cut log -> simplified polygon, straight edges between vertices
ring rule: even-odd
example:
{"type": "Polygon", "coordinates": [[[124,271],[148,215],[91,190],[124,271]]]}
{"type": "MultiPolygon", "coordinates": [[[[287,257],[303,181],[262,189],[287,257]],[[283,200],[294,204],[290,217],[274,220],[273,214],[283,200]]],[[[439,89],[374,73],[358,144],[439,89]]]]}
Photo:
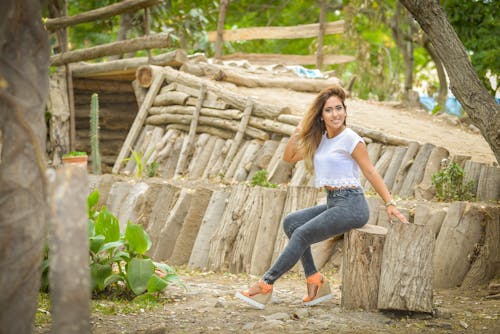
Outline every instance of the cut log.
{"type": "Polygon", "coordinates": [[[226,141],[222,139],[215,136],[212,137],[215,139],[214,142],[212,150],[209,156],[209,159],[206,164],[203,172],[201,176],[199,177],[204,178],[208,178],[213,167],[216,163],[222,153],[223,148],[226,142],[226,141]]]}
{"type": "Polygon", "coordinates": [[[250,194],[250,188],[241,184],[239,185],[233,186],[229,199],[220,224],[214,234],[210,242],[210,247],[208,259],[208,269],[216,271],[229,269],[229,262],[232,250],[241,225],[244,223],[243,218],[245,214],[243,209],[244,205],[247,201],[250,194]]]}
{"type": "Polygon", "coordinates": [[[128,153],[130,149],[134,143],[142,128],[145,120],[147,116],[147,112],[151,105],[164,80],[164,76],[156,77],[154,82],[150,88],[147,94],[144,102],[139,110],[120,152],[115,163],[113,167],[113,173],[118,173],[122,161],[128,153]]]}
{"type": "Polygon", "coordinates": [[[48,99],[47,102],[47,108],[51,115],[49,122],[49,144],[50,158],[52,161],[52,165],[56,167],[61,165],[62,161],[61,158],[64,153],[70,152],[70,111],[67,90],[66,80],[63,74],[51,76],[49,82],[50,86],[48,99]]]}
{"type": "Polygon", "coordinates": [[[367,129],[352,125],[348,126],[352,129],[362,137],[368,137],[378,142],[386,145],[399,146],[407,146],[410,142],[407,140],[399,137],[393,136],[388,135],[379,131],[367,129]]]}
{"type": "Polygon", "coordinates": [[[307,185],[307,184],[309,180],[309,173],[305,167],[305,163],[302,159],[301,161],[299,161],[295,164],[295,168],[293,170],[292,177],[290,181],[289,185],[299,186],[303,185],[307,185]]]}
{"type": "MultiPolygon", "coordinates": [[[[219,172],[220,175],[223,176],[224,180],[228,181],[232,179],[233,179],[234,173],[245,153],[247,149],[250,144],[250,141],[245,141],[232,160],[229,166],[225,172],[224,172],[222,168],[219,172]]],[[[225,160],[226,162],[227,160],[227,156],[225,160]]]]}
{"type": "Polygon", "coordinates": [[[280,220],[286,197],[286,191],[281,189],[275,189],[256,187],[255,189],[261,188],[259,190],[261,203],[261,207],[259,211],[260,215],[259,219],[255,222],[258,228],[258,229],[252,254],[249,273],[256,275],[261,275],[268,269],[271,264],[272,257],[276,238],[280,224],[280,220]]]}
{"type": "Polygon", "coordinates": [[[204,215],[210,200],[212,194],[211,190],[203,188],[197,188],[193,195],[192,201],[193,205],[191,205],[182,225],[182,227],[175,242],[175,245],[171,256],[169,259],[169,263],[176,265],[186,264],[189,260],[197,234],[198,234],[202,221],[204,215]]]}
{"type": "Polygon", "coordinates": [[[188,264],[188,266],[192,268],[203,269],[207,268],[208,258],[210,247],[210,241],[221,222],[228,200],[230,193],[226,191],[221,190],[213,192],[210,201],[203,217],[202,222],[194,243],[188,264]]]}
{"type": "MultiPolygon", "coordinates": [[[[367,148],[369,160],[371,161],[374,166],[378,160],[380,153],[382,149],[382,144],[376,142],[372,142],[367,144],[367,148]]],[[[366,183],[367,182],[366,178],[362,173],[360,177],[360,182],[362,185],[366,183]]]]}
{"type": "Polygon", "coordinates": [[[378,196],[366,196],[366,198],[369,208],[370,216],[369,214],[369,219],[367,223],[370,224],[377,225],[378,218],[379,214],[379,211],[384,208],[385,208],[384,203],[384,201],[378,196]]]}
{"type": "Polygon", "coordinates": [[[198,142],[195,146],[195,153],[188,169],[189,173],[189,178],[194,179],[201,178],[213,153],[214,148],[217,140],[217,136],[212,136],[208,134],[201,134],[198,138],[198,142]],[[207,136],[206,140],[202,139],[203,135],[207,136]]]}
{"type": "Polygon", "coordinates": [[[388,189],[392,189],[393,186],[396,178],[396,175],[401,165],[404,156],[408,148],[404,147],[396,147],[390,163],[384,176],[384,182],[386,185],[388,189]]]}
{"type": "MultiPolygon", "coordinates": [[[[233,132],[224,130],[216,127],[206,126],[202,125],[198,125],[196,131],[198,133],[205,133],[216,136],[223,139],[228,139],[233,138],[233,132]]],[[[172,129],[179,130],[186,133],[190,130],[188,125],[178,124],[170,124],[165,128],[170,129],[172,129]]]]}
{"type": "Polygon", "coordinates": [[[147,89],[140,87],[140,86],[136,80],[132,80],[132,85],[134,93],[138,108],[140,109],[141,106],[145,99],[147,93],[147,89]]]}
{"type": "Polygon", "coordinates": [[[499,271],[500,255],[500,208],[497,206],[491,206],[483,208],[485,223],[484,236],[480,241],[473,258],[470,259],[472,264],[463,281],[461,287],[467,289],[473,288],[487,283],[497,275],[499,271]]]}
{"type": "Polygon", "coordinates": [[[209,170],[207,171],[209,179],[210,178],[217,177],[217,176],[222,177],[224,176],[220,173],[220,170],[227,154],[230,148],[232,143],[232,139],[227,139],[224,143],[219,154],[215,160],[214,158],[213,164],[209,170]]]}
{"type": "Polygon", "coordinates": [[[420,183],[424,175],[426,165],[428,160],[431,153],[434,149],[435,145],[429,143],[425,143],[420,149],[416,156],[414,161],[407,174],[399,192],[399,195],[403,198],[408,198],[414,196],[414,189],[417,184],[420,183]]]}
{"type": "MultiPolygon", "coordinates": [[[[169,67],[165,67],[164,70],[168,82],[176,82],[190,87],[199,88],[202,83],[206,83],[208,91],[210,91],[229,104],[242,110],[246,107],[248,97],[231,92],[226,86],[215,84],[209,80],[199,78],[186,73],[177,71],[169,67]]],[[[255,102],[254,106],[253,115],[266,118],[274,118],[283,113],[288,113],[288,109],[285,107],[277,107],[262,103],[255,102]]]]}
{"type": "MultiPolygon", "coordinates": [[[[382,153],[380,157],[374,166],[377,171],[381,177],[385,177],[384,176],[391,162],[394,151],[394,147],[390,146],[386,146],[382,151],[382,153]]],[[[364,188],[365,192],[370,192],[373,188],[370,182],[366,181],[364,188]]]]}
{"type": "Polygon", "coordinates": [[[88,229],[86,209],[85,204],[88,191],[88,175],[85,169],[64,166],[56,172],[55,179],[50,188],[50,198],[49,203],[50,207],[51,225],[49,235],[50,242],[49,257],[49,274],[52,321],[52,330],[58,333],[90,333],[90,307],[91,289],[88,248],[89,249],[87,233],[88,229]],[[70,294],[71,298],[66,297],[70,294]]]}
{"type": "Polygon", "coordinates": [[[276,121],[268,119],[264,119],[259,117],[250,117],[248,124],[256,128],[275,133],[290,136],[292,135],[295,129],[295,126],[290,125],[276,121]]]}
{"type": "Polygon", "coordinates": [[[375,310],[377,307],[379,286],[383,253],[384,243],[388,229],[375,225],[368,224],[359,229],[354,229],[344,234],[344,245],[342,269],[342,291],[341,306],[346,309],[354,309],[375,310]]]}
{"type": "Polygon", "coordinates": [[[233,141],[231,148],[228,153],[224,162],[221,169],[221,173],[226,174],[227,171],[233,159],[241,144],[244,135],[246,131],[250,116],[252,112],[254,105],[252,99],[248,99],[247,104],[244,111],[233,141]]]}
{"type": "MultiPolygon", "coordinates": [[[[215,117],[232,120],[240,120],[242,117],[242,112],[237,109],[228,109],[222,110],[210,108],[201,108],[200,115],[205,116],[215,117]]],[[[171,105],[173,106],[153,107],[149,110],[149,115],[170,114],[176,114],[191,115],[195,112],[195,107],[190,106],[171,105]]]]}
{"type": "Polygon", "coordinates": [[[114,42],[102,45],[87,48],[73,51],[64,52],[51,57],[51,66],[59,66],[70,63],[75,63],[81,61],[99,58],[106,56],[121,54],[145,49],[160,48],[164,48],[170,45],[170,34],[161,33],[161,34],[150,35],[122,41],[114,42]]]}
{"type": "Polygon", "coordinates": [[[279,227],[273,252],[272,261],[273,263],[284,249],[288,241],[287,237],[283,230],[283,221],[286,216],[291,213],[308,207],[314,206],[316,203],[318,195],[318,191],[316,188],[304,186],[289,186],[287,189],[287,193],[279,225],[279,227]]]}
{"type": "Polygon", "coordinates": [[[287,144],[289,139],[289,137],[285,137],[280,140],[280,141],[269,162],[267,169],[268,172],[277,168],[278,163],[283,159],[283,155],[287,144]]]}
{"type": "Polygon", "coordinates": [[[440,147],[436,147],[432,149],[432,150],[428,159],[421,182],[415,188],[415,198],[420,199],[431,200],[435,195],[435,189],[432,183],[432,176],[440,170],[442,165],[443,161],[447,159],[449,155],[449,151],[444,148],[440,147]]]}
{"type": "Polygon", "coordinates": [[[469,160],[467,160],[464,164],[464,176],[463,183],[464,185],[470,182],[472,182],[473,186],[472,190],[474,194],[478,195],[477,194],[477,192],[479,180],[480,175],[483,164],[469,160]]]}
{"type": "Polygon", "coordinates": [[[378,309],[433,313],[432,259],[434,246],[434,236],[431,229],[421,225],[397,223],[391,226],[387,235],[384,246],[378,295],[378,309]]]}
{"type": "Polygon", "coordinates": [[[275,140],[266,140],[257,153],[254,161],[248,174],[247,180],[251,180],[253,176],[257,171],[266,169],[279,143],[275,140]]]}
{"type": "Polygon", "coordinates": [[[424,204],[417,204],[415,208],[414,225],[424,225],[430,228],[435,239],[437,238],[443,222],[446,216],[447,212],[447,208],[442,206],[434,205],[428,203],[424,204]]]}
{"type": "MultiPolygon", "coordinates": [[[[146,124],[158,126],[164,126],[171,123],[187,125],[191,123],[192,116],[188,115],[180,115],[162,114],[160,115],[155,115],[149,116],[146,120],[146,124]]],[[[236,132],[238,128],[238,122],[232,120],[228,120],[214,117],[200,116],[199,119],[199,124],[203,125],[207,125],[223,129],[224,130],[230,130],[236,132]]],[[[263,140],[267,140],[269,136],[266,132],[249,126],[246,129],[245,134],[251,138],[263,140]]]]}
{"type": "Polygon", "coordinates": [[[280,122],[296,126],[300,123],[300,121],[302,118],[302,116],[292,115],[282,114],[277,117],[277,120],[280,122]]]}
{"type": "Polygon", "coordinates": [[[420,148],[420,144],[416,142],[410,142],[401,162],[400,166],[396,174],[393,187],[391,191],[394,194],[399,194],[401,188],[406,178],[406,176],[414,161],[415,156],[420,148]]]}
{"type": "MultiPolygon", "coordinates": [[[[207,94],[202,107],[209,108],[218,109],[222,110],[230,108],[231,106],[219,98],[218,99],[217,95],[209,91],[207,94]]],[[[195,88],[190,87],[182,84],[173,82],[174,83],[170,83],[175,86],[175,90],[186,93],[191,96],[186,103],[188,105],[196,105],[196,103],[199,91],[195,88]]]]}
{"type": "Polygon", "coordinates": [[[253,161],[255,161],[257,153],[261,146],[261,143],[255,140],[251,140],[249,144],[244,153],[234,172],[233,177],[234,181],[245,181],[251,168],[253,161]]]}
{"type": "Polygon", "coordinates": [[[206,86],[201,84],[200,93],[200,98],[195,108],[195,111],[191,119],[190,127],[188,135],[184,139],[183,145],[175,172],[175,176],[184,175],[185,171],[188,161],[188,157],[192,154],[194,143],[194,138],[196,134],[196,130],[198,123],[202,102],[206,93],[206,86]]]}
{"type": "Polygon", "coordinates": [[[478,206],[473,205],[463,202],[453,202],[450,205],[438,236],[436,242],[433,260],[434,278],[434,288],[451,288],[459,286],[470,268],[471,260],[475,255],[477,245],[483,236],[483,226],[485,219],[483,210],[478,206]]]}
{"type": "MultiPolygon", "coordinates": [[[[138,67],[135,73],[135,77],[140,86],[145,88],[149,88],[153,82],[155,77],[160,76],[162,75],[162,71],[163,67],[159,66],[149,65],[144,65],[139,67],[138,67]]],[[[156,96],[155,101],[157,98],[156,96]]]]}
{"type": "Polygon", "coordinates": [[[315,265],[317,269],[321,271],[321,270],[330,259],[334,253],[335,248],[336,250],[336,245],[338,241],[343,239],[342,235],[336,236],[328,239],[321,242],[316,243],[311,246],[311,250],[315,265]]]}
{"type": "Polygon", "coordinates": [[[174,178],[175,170],[180,154],[180,153],[184,140],[185,133],[181,133],[176,137],[175,141],[171,147],[168,157],[161,163],[159,168],[161,176],[166,179],[174,178]]]}
{"type": "Polygon", "coordinates": [[[484,165],[481,170],[478,182],[477,199],[483,201],[498,201],[500,198],[500,168],[494,166],[490,166],[484,165]]]}
{"type": "Polygon", "coordinates": [[[159,106],[180,105],[185,105],[186,102],[189,97],[190,96],[186,94],[181,92],[175,91],[171,91],[166,93],[160,94],[156,97],[153,103],[153,106],[159,106]]]}

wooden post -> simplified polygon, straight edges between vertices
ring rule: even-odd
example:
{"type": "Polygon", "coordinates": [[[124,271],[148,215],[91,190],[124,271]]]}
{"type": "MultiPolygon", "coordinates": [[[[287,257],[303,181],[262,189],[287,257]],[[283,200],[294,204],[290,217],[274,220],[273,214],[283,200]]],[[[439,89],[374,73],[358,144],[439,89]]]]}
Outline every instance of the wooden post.
{"type": "Polygon", "coordinates": [[[397,223],[390,226],[384,247],[378,296],[378,309],[385,309],[424,312],[431,313],[433,305],[432,274],[432,260],[434,245],[434,235],[431,228],[422,225],[397,223]]]}
{"type": "Polygon", "coordinates": [[[86,169],[63,166],[57,171],[50,193],[50,206],[51,226],[49,235],[50,243],[49,257],[50,265],[49,273],[52,322],[52,333],[90,333],[90,299],[91,295],[90,286],[90,270],[88,264],[88,248],[86,202],[86,195],[88,191],[88,179],[86,169]]]}
{"type": "Polygon", "coordinates": [[[325,27],[326,15],[327,9],[326,0],[321,0],[321,5],[319,22],[318,43],[316,55],[316,68],[320,70],[322,70],[321,69],[323,65],[323,43],[325,31],[325,27]]]}
{"type": "Polygon", "coordinates": [[[367,224],[361,228],[351,230],[344,235],[344,251],[342,269],[342,290],[341,307],[348,309],[356,309],[361,308],[365,310],[375,310],[377,306],[380,274],[384,244],[387,232],[385,227],[367,224]]]}
{"type": "Polygon", "coordinates": [[[189,131],[188,136],[185,137],[178,162],[175,172],[175,176],[178,176],[184,174],[186,169],[187,159],[192,149],[197,126],[200,112],[206,92],[206,85],[202,83],[201,87],[198,100],[195,109],[191,122],[189,131]]]}
{"type": "Polygon", "coordinates": [[[254,103],[252,99],[248,97],[245,109],[238,128],[237,132],[235,136],[230,150],[226,157],[220,172],[224,174],[227,170],[233,159],[233,158],[237,151],[240,145],[246,130],[253,108],[254,103]]]}
{"type": "Polygon", "coordinates": [[[117,174],[121,166],[123,160],[130,150],[141,130],[145,120],[147,116],[148,110],[151,106],[165,78],[163,74],[155,77],[154,81],[149,90],[143,103],[140,108],[124,143],[113,167],[112,173],[117,174]]]}
{"type": "Polygon", "coordinates": [[[227,8],[230,0],[221,0],[220,3],[220,8],[217,27],[217,36],[215,48],[215,59],[220,61],[222,54],[223,35],[224,29],[224,24],[226,13],[227,8]]]}

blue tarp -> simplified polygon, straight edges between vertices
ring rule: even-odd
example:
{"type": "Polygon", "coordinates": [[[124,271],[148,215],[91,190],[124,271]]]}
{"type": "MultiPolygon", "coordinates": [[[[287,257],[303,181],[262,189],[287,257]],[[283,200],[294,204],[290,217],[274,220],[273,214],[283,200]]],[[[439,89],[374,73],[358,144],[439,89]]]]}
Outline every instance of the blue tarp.
{"type": "MultiPolygon", "coordinates": [[[[461,105],[455,97],[451,96],[447,98],[445,105],[445,111],[447,114],[454,115],[460,117],[464,116],[464,111],[461,105]]],[[[420,102],[424,105],[427,110],[432,111],[437,104],[436,100],[432,97],[421,95],[423,96],[419,96],[420,102]]],[[[500,98],[495,98],[496,102],[500,105],[500,98]]]]}

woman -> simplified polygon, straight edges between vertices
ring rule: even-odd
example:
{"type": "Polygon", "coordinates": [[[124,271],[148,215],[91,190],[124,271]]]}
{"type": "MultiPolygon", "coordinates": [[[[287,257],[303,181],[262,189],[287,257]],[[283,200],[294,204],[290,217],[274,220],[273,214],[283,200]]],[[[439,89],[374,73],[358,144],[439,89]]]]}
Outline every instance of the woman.
{"type": "Polygon", "coordinates": [[[262,310],[271,297],[274,282],[291,268],[300,259],[305,272],[307,287],[307,296],[303,299],[304,304],[310,306],[332,298],[328,282],[324,276],[318,272],[313,260],[310,245],[365,225],[369,217],[369,209],[359,179],[359,170],[361,170],[366,178],[384,201],[390,221],[396,216],[402,223],[408,223],[405,217],[398,211],[389,191],[382,179],[370,161],[363,139],[352,130],[346,127],[345,91],[339,86],[333,86],[320,92],[287,144],[283,159],[288,162],[293,163],[303,159],[309,171],[314,170],[316,187],[324,187],[327,192],[327,204],[312,207],[289,214],[283,221],[284,230],[289,239],[288,244],[272,266],[250,290],[237,292],[236,297],[262,310]]]}

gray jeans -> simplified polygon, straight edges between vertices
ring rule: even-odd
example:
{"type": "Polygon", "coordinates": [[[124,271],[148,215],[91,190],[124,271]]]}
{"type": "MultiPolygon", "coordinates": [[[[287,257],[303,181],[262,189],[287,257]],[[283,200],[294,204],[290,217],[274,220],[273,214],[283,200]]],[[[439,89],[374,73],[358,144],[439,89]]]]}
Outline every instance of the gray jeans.
{"type": "Polygon", "coordinates": [[[369,208],[361,188],[347,188],[338,190],[328,191],[326,204],[304,209],[290,214],[283,220],[283,226],[285,233],[289,239],[289,242],[274,264],[262,277],[263,281],[269,284],[273,284],[276,280],[293,267],[300,258],[306,277],[318,272],[311,253],[311,245],[355,228],[359,228],[366,224],[369,218],[369,208]]]}

